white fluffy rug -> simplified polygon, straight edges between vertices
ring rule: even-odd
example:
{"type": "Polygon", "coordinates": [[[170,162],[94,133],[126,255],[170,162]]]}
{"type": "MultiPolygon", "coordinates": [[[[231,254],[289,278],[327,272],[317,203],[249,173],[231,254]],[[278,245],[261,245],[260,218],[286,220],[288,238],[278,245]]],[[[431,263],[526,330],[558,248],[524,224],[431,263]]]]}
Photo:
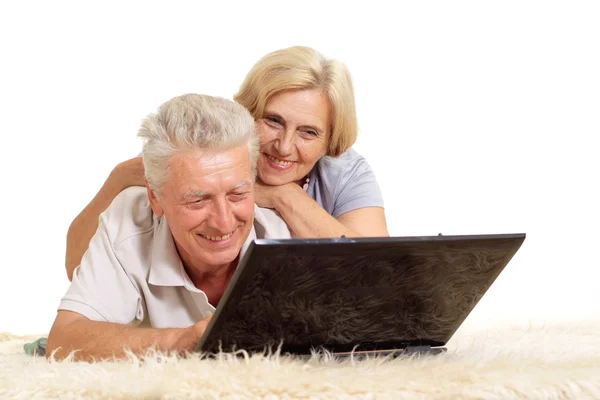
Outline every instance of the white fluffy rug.
{"type": "Polygon", "coordinates": [[[243,359],[202,360],[198,358],[178,359],[156,356],[141,362],[134,359],[117,363],[106,362],[93,364],[69,362],[48,362],[45,358],[26,356],[23,351],[23,344],[39,336],[20,337],[0,332],[0,399],[17,398],[23,399],[50,398],[72,399],[77,398],[132,398],[165,399],[179,398],[228,399],[251,398],[279,399],[296,398],[342,399],[346,398],[381,399],[600,399],[600,320],[576,324],[515,326],[511,328],[491,328],[484,330],[462,327],[448,345],[448,354],[408,359],[370,359],[362,361],[346,360],[342,362],[315,357],[304,361],[281,357],[254,357],[243,359]]]}

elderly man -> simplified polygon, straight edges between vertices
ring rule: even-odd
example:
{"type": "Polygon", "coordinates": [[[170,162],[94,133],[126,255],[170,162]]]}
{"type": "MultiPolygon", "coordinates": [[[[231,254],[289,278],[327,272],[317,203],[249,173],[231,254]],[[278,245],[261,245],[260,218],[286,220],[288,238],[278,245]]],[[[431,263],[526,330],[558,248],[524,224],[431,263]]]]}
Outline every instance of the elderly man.
{"type": "Polygon", "coordinates": [[[173,98],[143,122],[139,135],[144,140],[143,157],[147,183],[147,188],[133,187],[123,191],[100,217],[99,226],[65,296],[62,300],[48,339],[47,355],[62,359],[74,350],[76,359],[87,360],[123,356],[126,349],[140,354],[152,347],[162,351],[193,351],[245,250],[253,239],[273,237],[282,238],[291,236],[285,224],[273,211],[255,207],[253,189],[258,148],[253,119],[242,106],[224,99],[194,94],[173,98]]]}

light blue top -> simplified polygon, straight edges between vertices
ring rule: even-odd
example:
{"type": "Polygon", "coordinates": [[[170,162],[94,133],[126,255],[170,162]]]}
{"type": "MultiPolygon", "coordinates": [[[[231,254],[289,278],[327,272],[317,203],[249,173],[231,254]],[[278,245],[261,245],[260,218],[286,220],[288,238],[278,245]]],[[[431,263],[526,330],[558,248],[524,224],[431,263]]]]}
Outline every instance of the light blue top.
{"type": "Polygon", "coordinates": [[[367,207],[383,207],[384,203],[379,185],[373,172],[365,158],[351,148],[337,158],[324,157],[318,161],[313,169],[309,174],[309,184],[306,193],[331,215],[336,218],[343,214],[356,209],[367,207]]]}

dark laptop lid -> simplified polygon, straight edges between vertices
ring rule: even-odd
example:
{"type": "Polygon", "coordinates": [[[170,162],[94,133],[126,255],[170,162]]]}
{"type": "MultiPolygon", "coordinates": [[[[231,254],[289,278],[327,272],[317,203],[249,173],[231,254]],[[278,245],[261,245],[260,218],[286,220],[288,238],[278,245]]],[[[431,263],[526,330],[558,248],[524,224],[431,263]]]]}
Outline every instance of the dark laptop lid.
{"type": "Polygon", "coordinates": [[[444,346],[452,336],[520,247],[525,238],[524,234],[491,235],[318,239],[255,240],[245,254],[197,347],[198,351],[213,353],[243,349],[250,352],[261,352],[281,346],[282,353],[309,354],[314,349],[326,349],[333,352],[404,349],[408,346],[444,346]]]}

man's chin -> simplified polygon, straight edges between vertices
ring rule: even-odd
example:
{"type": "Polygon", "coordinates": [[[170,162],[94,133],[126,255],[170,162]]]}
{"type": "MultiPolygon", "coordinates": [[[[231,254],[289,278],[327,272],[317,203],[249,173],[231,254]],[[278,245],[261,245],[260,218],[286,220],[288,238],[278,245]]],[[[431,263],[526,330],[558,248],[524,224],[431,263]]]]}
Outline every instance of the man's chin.
{"type": "Polygon", "coordinates": [[[232,252],[232,254],[212,254],[206,257],[206,262],[212,266],[218,268],[228,265],[235,261],[239,254],[239,250],[238,252],[232,252]]]}
{"type": "Polygon", "coordinates": [[[202,258],[208,263],[215,266],[219,266],[233,262],[238,256],[241,250],[241,245],[236,244],[226,248],[214,249],[209,249],[205,248],[201,249],[202,254],[202,258]]]}

